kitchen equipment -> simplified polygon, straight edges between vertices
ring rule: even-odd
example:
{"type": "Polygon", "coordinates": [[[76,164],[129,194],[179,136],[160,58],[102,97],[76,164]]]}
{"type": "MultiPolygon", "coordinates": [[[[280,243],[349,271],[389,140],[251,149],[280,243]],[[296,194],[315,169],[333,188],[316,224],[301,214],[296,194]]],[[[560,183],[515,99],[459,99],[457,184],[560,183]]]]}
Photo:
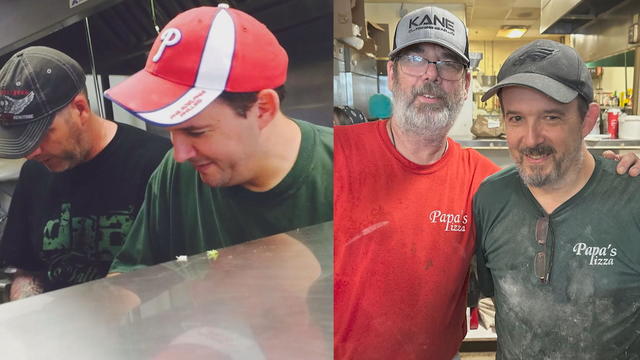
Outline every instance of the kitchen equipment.
{"type": "Polygon", "coordinates": [[[483,87],[491,87],[495,85],[496,83],[496,76],[494,75],[486,75],[482,74],[484,75],[478,75],[477,79],[478,79],[479,84],[483,87]]]}
{"type": "Polygon", "coordinates": [[[619,137],[625,139],[640,139],[640,115],[627,115],[621,117],[620,122],[619,133],[619,137]]]}
{"type": "Polygon", "coordinates": [[[479,69],[478,68],[478,66],[483,57],[483,53],[477,52],[470,52],[469,56],[470,58],[470,66],[469,64],[470,69],[475,70],[479,69]]]}

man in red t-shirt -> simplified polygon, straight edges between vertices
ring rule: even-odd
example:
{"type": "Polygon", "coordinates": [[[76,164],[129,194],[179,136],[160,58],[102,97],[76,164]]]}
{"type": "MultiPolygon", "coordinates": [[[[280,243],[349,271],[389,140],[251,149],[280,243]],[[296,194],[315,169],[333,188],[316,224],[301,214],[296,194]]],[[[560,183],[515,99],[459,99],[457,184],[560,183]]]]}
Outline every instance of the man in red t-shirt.
{"type": "MultiPolygon", "coordinates": [[[[450,360],[455,356],[466,332],[465,310],[469,264],[474,248],[474,235],[471,200],[481,181],[500,168],[474,150],[464,148],[446,136],[465,101],[470,82],[467,32],[464,24],[450,12],[436,7],[425,7],[409,13],[400,20],[396,30],[393,49],[387,66],[390,88],[393,94],[394,110],[391,119],[334,128],[334,264],[335,274],[334,299],[335,359],[419,359],[450,360]]],[[[630,158],[622,166],[627,169],[630,158]]]]}

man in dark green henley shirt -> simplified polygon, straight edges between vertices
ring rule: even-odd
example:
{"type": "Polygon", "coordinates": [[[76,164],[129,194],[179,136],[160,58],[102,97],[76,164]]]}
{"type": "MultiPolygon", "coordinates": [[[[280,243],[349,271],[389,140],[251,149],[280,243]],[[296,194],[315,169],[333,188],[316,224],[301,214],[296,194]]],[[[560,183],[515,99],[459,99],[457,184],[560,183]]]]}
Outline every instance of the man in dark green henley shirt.
{"type": "Polygon", "coordinates": [[[143,205],[122,249],[112,264],[111,272],[122,272],[175,259],[175,255],[190,255],[332,220],[332,189],[333,133],[331,129],[288,118],[280,110],[287,73],[288,56],[275,37],[262,23],[244,13],[221,4],[217,7],[198,7],[180,14],[168,23],[155,41],[144,69],[104,94],[128,111],[148,122],[167,127],[174,146],[150,178],[143,205]]]}
{"type": "Polygon", "coordinates": [[[498,75],[498,84],[488,91],[483,100],[498,93],[505,121],[509,150],[516,165],[489,177],[480,187],[474,199],[474,213],[477,230],[477,249],[479,280],[484,294],[493,297],[496,305],[497,359],[640,359],[640,206],[640,181],[627,175],[616,175],[615,162],[591,155],[584,142],[599,116],[599,106],[593,102],[593,91],[589,71],[574,49],[551,40],[537,40],[515,51],[506,61],[498,75]]]}

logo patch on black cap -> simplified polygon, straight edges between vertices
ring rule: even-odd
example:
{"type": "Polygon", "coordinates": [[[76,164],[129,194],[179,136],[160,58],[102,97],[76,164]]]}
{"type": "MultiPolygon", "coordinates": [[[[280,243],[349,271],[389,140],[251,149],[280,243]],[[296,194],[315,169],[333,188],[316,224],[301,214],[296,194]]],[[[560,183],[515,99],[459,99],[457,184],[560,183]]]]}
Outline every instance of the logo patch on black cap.
{"type": "MultiPolygon", "coordinates": [[[[0,95],[0,113],[3,119],[8,117],[8,115],[16,115],[22,113],[27,106],[33,101],[34,94],[31,90],[28,95],[20,99],[15,99],[6,95],[0,95]]],[[[18,119],[20,117],[13,116],[14,119],[18,119]]],[[[33,115],[30,116],[33,117],[33,115]]]]}
{"type": "Polygon", "coordinates": [[[534,48],[522,54],[514,61],[513,65],[518,66],[522,65],[528,62],[539,62],[544,60],[552,56],[559,51],[558,49],[546,48],[534,48]]]}

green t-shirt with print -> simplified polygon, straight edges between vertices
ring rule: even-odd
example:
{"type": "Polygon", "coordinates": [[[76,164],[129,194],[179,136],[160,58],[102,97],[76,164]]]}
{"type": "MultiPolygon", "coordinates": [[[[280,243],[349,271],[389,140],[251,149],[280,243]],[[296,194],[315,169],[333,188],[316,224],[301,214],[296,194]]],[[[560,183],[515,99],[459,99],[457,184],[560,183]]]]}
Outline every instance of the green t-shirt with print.
{"type": "Polygon", "coordinates": [[[201,180],[197,171],[188,163],[175,163],[171,149],[149,180],[143,205],[121,250],[116,257],[109,272],[122,272],[175,259],[179,255],[190,255],[228,246],[271,235],[332,220],[333,178],[333,130],[302,121],[294,120],[301,130],[301,141],[299,153],[293,167],[281,182],[267,192],[252,192],[241,186],[212,188],[201,180]]]}
{"type": "Polygon", "coordinates": [[[535,276],[534,257],[544,248],[537,243],[535,236],[536,221],[546,214],[519,176],[517,170],[511,167],[489,177],[480,187],[474,198],[474,214],[477,232],[478,275],[482,292],[487,296],[493,297],[496,305],[496,325],[498,346],[497,359],[640,359],[640,179],[616,175],[615,162],[596,157],[595,170],[585,186],[575,195],[549,214],[549,230],[547,240],[547,256],[552,256],[549,283],[543,283],[535,276]]]}

